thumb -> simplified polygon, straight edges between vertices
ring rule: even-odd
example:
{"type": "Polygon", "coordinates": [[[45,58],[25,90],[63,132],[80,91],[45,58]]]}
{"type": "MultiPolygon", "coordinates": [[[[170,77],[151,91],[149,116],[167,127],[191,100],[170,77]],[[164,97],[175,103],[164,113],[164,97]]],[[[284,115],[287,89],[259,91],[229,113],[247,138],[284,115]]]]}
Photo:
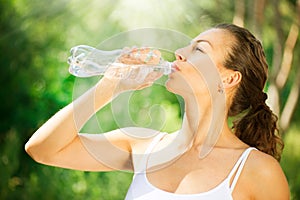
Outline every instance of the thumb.
{"type": "Polygon", "coordinates": [[[153,82],[148,82],[143,84],[139,86],[138,86],[136,90],[141,90],[148,87],[152,86],[153,82]]]}

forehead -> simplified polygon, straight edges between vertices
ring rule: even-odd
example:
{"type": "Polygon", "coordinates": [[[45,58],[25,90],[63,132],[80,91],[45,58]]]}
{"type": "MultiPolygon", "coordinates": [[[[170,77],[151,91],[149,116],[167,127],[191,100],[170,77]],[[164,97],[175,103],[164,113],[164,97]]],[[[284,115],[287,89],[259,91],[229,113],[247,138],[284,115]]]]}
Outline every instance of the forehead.
{"type": "Polygon", "coordinates": [[[213,28],[214,29],[210,29],[199,34],[198,36],[194,38],[195,41],[204,40],[208,41],[211,45],[213,49],[223,49],[224,47],[227,49],[233,41],[234,40],[232,36],[226,30],[213,28]]]}

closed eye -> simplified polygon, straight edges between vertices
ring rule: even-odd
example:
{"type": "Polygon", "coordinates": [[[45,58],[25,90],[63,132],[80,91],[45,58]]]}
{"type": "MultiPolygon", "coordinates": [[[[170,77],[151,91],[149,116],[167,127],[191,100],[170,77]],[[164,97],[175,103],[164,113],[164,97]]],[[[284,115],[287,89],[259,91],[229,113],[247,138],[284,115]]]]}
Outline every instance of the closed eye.
{"type": "MultiPolygon", "coordinates": [[[[197,40],[196,42],[194,41],[193,41],[189,44],[192,45],[193,50],[198,51],[202,53],[207,53],[200,47],[199,46],[198,44],[199,44],[197,40]]],[[[198,41],[200,42],[201,42],[203,41],[198,41]]]]}
{"type": "Polygon", "coordinates": [[[200,51],[202,53],[206,53],[203,51],[204,50],[198,47],[195,48],[196,51],[200,51]]]}

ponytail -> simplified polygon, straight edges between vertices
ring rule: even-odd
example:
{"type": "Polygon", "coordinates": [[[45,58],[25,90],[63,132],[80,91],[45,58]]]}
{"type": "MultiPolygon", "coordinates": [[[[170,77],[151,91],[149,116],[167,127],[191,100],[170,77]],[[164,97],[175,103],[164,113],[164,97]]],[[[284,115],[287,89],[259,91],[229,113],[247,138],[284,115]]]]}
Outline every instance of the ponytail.
{"type": "Polygon", "coordinates": [[[230,46],[230,50],[226,56],[224,62],[222,63],[225,68],[238,71],[242,74],[242,78],[234,94],[228,113],[228,117],[238,116],[246,112],[242,117],[233,122],[233,128],[237,137],[245,143],[262,151],[274,157],[279,161],[281,157],[282,150],[284,145],[282,140],[279,136],[279,132],[277,126],[277,117],[265,103],[267,96],[263,91],[267,79],[268,67],[263,49],[261,44],[247,29],[231,24],[221,24],[216,26],[217,29],[222,29],[231,35],[234,39],[230,46]]]}
{"type": "Polygon", "coordinates": [[[284,145],[281,139],[278,135],[279,132],[277,126],[277,116],[273,114],[269,107],[264,102],[262,103],[251,107],[247,114],[240,119],[235,121],[233,127],[235,131],[236,136],[244,142],[250,146],[255,147],[261,151],[266,153],[272,156],[280,162],[282,152],[284,145]]]}

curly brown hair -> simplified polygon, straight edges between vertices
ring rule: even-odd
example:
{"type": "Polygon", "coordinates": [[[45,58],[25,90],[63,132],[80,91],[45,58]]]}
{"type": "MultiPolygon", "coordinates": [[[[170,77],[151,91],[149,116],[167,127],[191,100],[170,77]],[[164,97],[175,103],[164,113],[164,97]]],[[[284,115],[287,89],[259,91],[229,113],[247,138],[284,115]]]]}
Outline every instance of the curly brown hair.
{"type": "Polygon", "coordinates": [[[267,79],[268,70],[268,66],[261,42],[254,37],[247,29],[231,24],[218,24],[215,28],[224,30],[233,36],[234,41],[231,47],[231,51],[227,54],[223,65],[227,68],[232,70],[239,71],[242,75],[242,79],[233,98],[232,104],[229,109],[228,116],[240,116],[233,123],[233,128],[236,136],[238,136],[243,142],[260,150],[272,156],[280,161],[282,151],[284,145],[279,133],[277,126],[277,117],[265,102],[267,98],[267,94],[263,92],[264,87],[267,79]]]}

